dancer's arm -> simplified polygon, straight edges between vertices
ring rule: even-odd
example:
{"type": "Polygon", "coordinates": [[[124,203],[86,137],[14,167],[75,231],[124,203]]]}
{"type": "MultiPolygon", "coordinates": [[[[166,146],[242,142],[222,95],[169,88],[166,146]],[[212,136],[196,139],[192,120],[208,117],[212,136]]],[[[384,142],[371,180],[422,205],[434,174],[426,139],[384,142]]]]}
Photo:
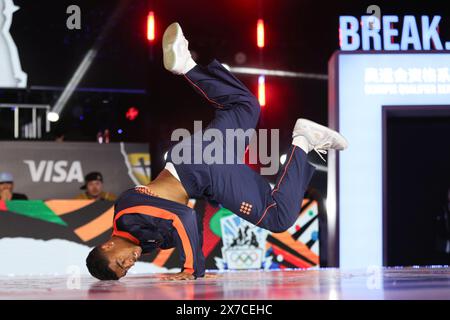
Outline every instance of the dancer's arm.
{"type": "Polygon", "coordinates": [[[193,279],[204,276],[205,270],[203,255],[201,246],[200,235],[198,231],[197,221],[197,217],[194,211],[187,213],[177,214],[178,220],[174,220],[173,224],[177,231],[175,240],[180,253],[180,258],[182,266],[182,270],[179,274],[168,276],[164,279],[169,280],[186,280],[193,279]]]}

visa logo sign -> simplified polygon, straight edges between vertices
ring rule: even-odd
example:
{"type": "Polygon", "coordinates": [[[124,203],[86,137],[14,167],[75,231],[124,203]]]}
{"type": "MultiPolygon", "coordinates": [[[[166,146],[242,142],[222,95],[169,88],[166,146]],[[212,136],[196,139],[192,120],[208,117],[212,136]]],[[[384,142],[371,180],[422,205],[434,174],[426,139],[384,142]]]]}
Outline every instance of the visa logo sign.
{"type": "Polygon", "coordinates": [[[343,51],[366,50],[372,50],[379,51],[383,50],[392,51],[415,50],[444,50],[442,49],[450,50],[450,42],[442,42],[439,35],[439,24],[441,20],[441,16],[421,16],[420,21],[416,21],[415,16],[409,15],[404,16],[400,27],[399,17],[394,15],[383,15],[380,20],[374,15],[362,16],[360,22],[355,16],[339,16],[339,33],[340,47],[343,51]]]}
{"type": "Polygon", "coordinates": [[[32,181],[35,182],[43,182],[64,183],[62,182],[70,183],[75,181],[81,183],[84,181],[82,168],[80,161],[74,161],[70,164],[68,161],[62,160],[58,161],[46,160],[39,161],[38,165],[34,160],[24,160],[24,163],[28,166],[32,181]]]}

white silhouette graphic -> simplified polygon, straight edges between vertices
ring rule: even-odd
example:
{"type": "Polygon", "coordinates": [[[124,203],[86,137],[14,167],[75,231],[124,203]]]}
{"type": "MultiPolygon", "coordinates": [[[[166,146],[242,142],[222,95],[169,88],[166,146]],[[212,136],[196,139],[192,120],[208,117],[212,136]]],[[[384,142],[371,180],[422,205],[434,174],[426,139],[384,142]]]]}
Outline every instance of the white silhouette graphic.
{"type": "Polygon", "coordinates": [[[16,45],[10,33],[10,28],[11,26],[13,13],[19,9],[14,3],[13,0],[0,0],[0,87],[24,88],[27,84],[27,74],[22,69],[18,52],[16,45]]]}

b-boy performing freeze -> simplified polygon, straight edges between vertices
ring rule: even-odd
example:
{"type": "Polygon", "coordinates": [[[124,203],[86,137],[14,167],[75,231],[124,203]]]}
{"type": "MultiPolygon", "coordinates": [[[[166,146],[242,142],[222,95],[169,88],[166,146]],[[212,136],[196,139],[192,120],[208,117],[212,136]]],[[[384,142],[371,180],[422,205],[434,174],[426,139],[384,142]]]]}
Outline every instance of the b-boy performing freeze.
{"type": "MultiPolygon", "coordinates": [[[[220,204],[242,218],[257,226],[273,232],[282,232],[290,228],[298,218],[304,194],[314,172],[314,168],[307,160],[307,153],[313,150],[323,153],[330,149],[343,150],[348,146],[346,140],[337,132],[305,119],[298,119],[293,130],[293,140],[285,163],[280,169],[273,190],[267,180],[241,162],[217,164],[204,161],[191,163],[174,161],[174,156],[169,150],[166,168],[147,186],[138,186],[124,192],[115,203],[112,237],[108,241],[94,248],[86,259],[87,267],[92,275],[101,280],[116,280],[124,276],[142,254],[150,253],[154,250],[178,247],[182,264],[182,272],[165,277],[169,280],[187,280],[205,276],[205,261],[202,251],[202,236],[195,211],[187,206],[189,198],[204,198],[220,204]]],[[[178,23],[173,23],[166,30],[163,37],[164,66],[168,70],[181,76],[216,109],[215,117],[205,130],[215,129],[226,135],[226,129],[241,129],[245,131],[256,127],[260,112],[259,102],[246,87],[216,60],[205,67],[197,65],[191,57],[186,40],[178,23]]],[[[207,143],[192,136],[180,142],[184,147],[188,147],[192,155],[206,147],[207,143]]],[[[227,147],[228,140],[223,139],[222,144],[225,153],[230,152],[227,147]]],[[[234,158],[241,159],[242,155],[238,152],[234,158]]]]}

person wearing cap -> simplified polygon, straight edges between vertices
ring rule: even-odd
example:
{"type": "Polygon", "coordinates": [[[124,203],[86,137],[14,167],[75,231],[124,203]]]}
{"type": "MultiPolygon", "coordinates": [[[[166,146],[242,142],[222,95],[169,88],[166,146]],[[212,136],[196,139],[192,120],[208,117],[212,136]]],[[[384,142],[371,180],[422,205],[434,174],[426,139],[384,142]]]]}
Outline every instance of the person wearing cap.
{"type": "Polygon", "coordinates": [[[28,200],[28,198],[25,194],[15,193],[13,192],[14,184],[13,174],[6,172],[0,172],[0,200],[6,201],[13,200],[28,200]]]}
{"type": "Polygon", "coordinates": [[[79,189],[86,191],[77,196],[76,199],[85,199],[100,200],[115,201],[117,196],[112,193],[103,191],[103,175],[99,172],[90,172],[85,177],[85,184],[79,189]]]}

